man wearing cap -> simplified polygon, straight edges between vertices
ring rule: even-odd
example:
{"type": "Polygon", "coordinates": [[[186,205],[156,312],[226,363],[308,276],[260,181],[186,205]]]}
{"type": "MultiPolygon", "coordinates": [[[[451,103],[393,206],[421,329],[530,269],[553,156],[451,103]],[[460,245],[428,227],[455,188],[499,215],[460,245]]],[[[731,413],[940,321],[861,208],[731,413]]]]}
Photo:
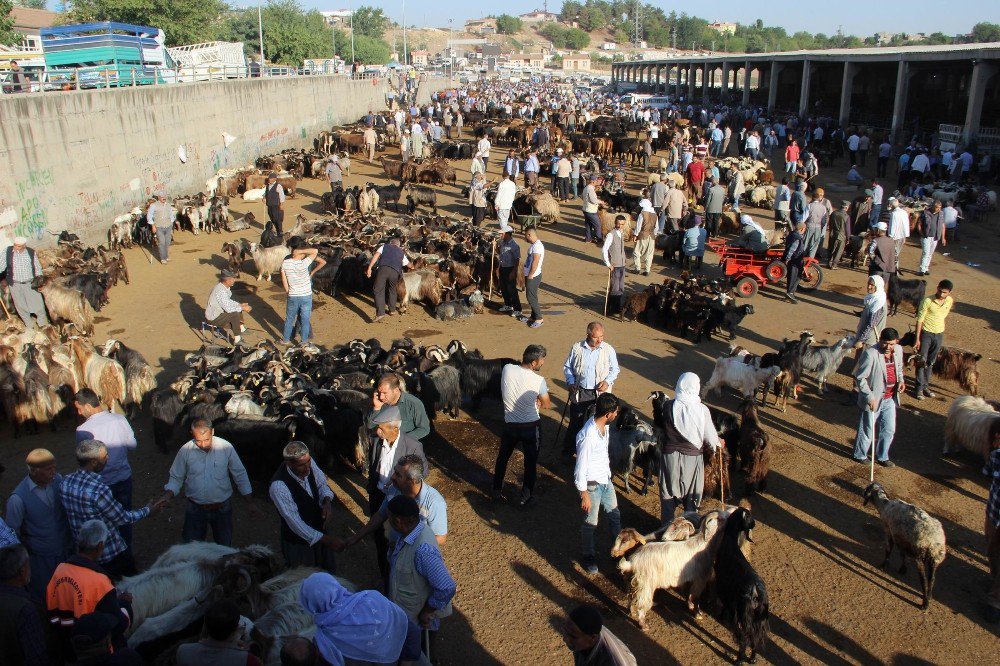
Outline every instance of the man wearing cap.
{"type": "Polygon", "coordinates": [[[39,600],[44,599],[45,590],[53,571],[72,551],[72,538],[69,527],[59,496],[62,476],[57,474],[55,458],[51,452],[45,449],[34,449],[26,456],[27,476],[16,486],[7,503],[6,521],[9,526],[20,538],[21,543],[28,549],[31,565],[31,578],[26,587],[33,597],[39,600]]]}
{"type": "MultiPolygon", "coordinates": [[[[419,440],[401,431],[402,419],[400,408],[395,405],[385,404],[370,418],[369,425],[374,425],[377,437],[370,438],[370,444],[367,454],[367,491],[369,499],[368,515],[373,516],[381,506],[385,498],[387,488],[391,485],[393,470],[402,458],[409,455],[416,455],[425,461],[424,473],[427,473],[426,459],[423,447],[419,440]]],[[[376,532],[374,536],[379,555],[379,566],[384,575],[387,570],[387,561],[384,555],[387,543],[384,533],[376,532]]]]}
{"type": "Polygon", "coordinates": [[[793,191],[790,203],[790,214],[793,225],[797,225],[800,222],[805,223],[808,217],[808,202],[805,193],[807,185],[806,181],[801,179],[796,182],[794,193],[793,191]]]}
{"type": "Polygon", "coordinates": [[[297,319],[300,326],[300,338],[303,345],[308,343],[311,337],[312,287],[312,276],[326,265],[326,261],[318,253],[318,248],[308,247],[304,240],[296,238],[290,255],[283,260],[281,267],[282,284],[287,294],[286,313],[281,344],[286,345],[291,343],[297,319]]]}
{"type": "Polygon", "coordinates": [[[271,172],[268,176],[264,199],[266,206],[269,221],[273,224],[277,233],[281,235],[284,216],[283,208],[286,196],[283,187],[280,183],[275,172],[271,172]]]}
{"type": "Polygon", "coordinates": [[[241,333],[246,330],[243,320],[243,314],[252,310],[249,304],[235,301],[232,297],[232,288],[238,275],[229,269],[223,269],[220,274],[219,282],[215,286],[210,294],[205,311],[206,322],[221,329],[229,328],[233,345],[238,344],[241,340],[241,333]]]}
{"type": "Polygon", "coordinates": [[[589,182],[583,193],[583,206],[585,242],[603,242],[603,235],[601,223],[598,213],[599,207],[603,205],[607,208],[607,204],[598,197],[596,187],[596,182],[600,176],[593,174],[589,177],[589,182]]]}
{"type": "Polygon", "coordinates": [[[156,200],[148,208],[146,218],[147,223],[152,227],[155,234],[158,252],[162,264],[166,264],[169,259],[169,249],[172,239],[172,233],[176,212],[167,202],[166,194],[161,191],[156,193],[156,200]]]}
{"type": "Polygon", "coordinates": [[[33,249],[27,247],[27,237],[19,236],[14,238],[13,245],[0,252],[0,274],[5,277],[17,313],[29,330],[36,326],[40,328],[49,323],[42,295],[33,288],[31,282],[37,277],[43,275],[42,267],[33,249]]]}
{"type": "Polygon", "coordinates": [[[514,236],[514,229],[509,226],[502,226],[501,231],[503,235],[498,251],[500,290],[505,304],[498,310],[503,313],[521,312],[521,304],[517,287],[517,279],[521,256],[520,248],[514,236]]]}
{"type": "Polygon", "coordinates": [[[325,172],[329,181],[331,192],[334,192],[338,189],[343,187],[343,171],[337,156],[333,155],[328,162],[325,169],[325,172]]]}
{"type": "Polygon", "coordinates": [[[497,217],[500,228],[506,227],[509,223],[509,219],[512,207],[517,193],[517,188],[515,180],[517,173],[508,173],[501,181],[497,188],[495,200],[495,204],[497,211],[497,217]]]}
{"type": "Polygon", "coordinates": [[[897,261],[894,242],[887,236],[888,226],[885,222],[880,222],[875,225],[876,238],[870,243],[868,251],[870,256],[869,275],[880,275],[888,284],[889,276],[897,272],[897,261]]]}
{"type": "Polygon", "coordinates": [[[851,221],[848,212],[852,202],[843,199],[839,209],[833,212],[830,216],[829,224],[830,228],[828,250],[828,267],[832,270],[837,269],[845,248],[847,239],[851,234],[851,221]]]}
{"type": "Polygon", "coordinates": [[[922,251],[918,275],[925,276],[930,274],[929,270],[934,252],[939,242],[946,247],[944,215],[942,211],[943,206],[941,200],[935,200],[931,207],[922,212],[919,225],[920,238],[922,251]]]}
{"type": "Polygon", "coordinates": [[[405,384],[399,374],[387,372],[379,376],[372,398],[372,410],[367,422],[368,428],[374,429],[377,424],[375,418],[383,410],[393,406],[399,410],[402,433],[420,441],[430,433],[430,423],[423,404],[419,398],[405,390],[405,384]]]}
{"type": "Polygon", "coordinates": [[[709,184],[708,190],[705,196],[705,212],[706,218],[705,227],[710,237],[718,235],[726,197],[726,190],[719,181],[711,180],[709,184]]]}
{"type": "Polygon", "coordinates": [[[32,574],[29,553],[23,545],[15,544],[0,548],[0,651],[5,663],[14,666],[48,665],[57,661],[50,661],[49,654],[52,649],[46,629],[47,617],[44,604],[44,585],[41,596],[32,596],[27,588],[32,574]]]}
{"type": "Polygon", "coordinates": [[[807,208],[805,245],[807,255],[811,258],[815,258],[822,245],[829,218],[829,203],[824,197],[825,191],[821,188],[816,188],[814,198],[807,208]]]}
{"type": "Polygon", "coordinates": [[[902,248],[910,234],[910,221],[908,212],[901,206],[895,197],[891,197],[888,201],[890,212],[890,217],[888,225],[888,236],[893,242],[897,266],[895,270],[899,271],[899,260],[902,248]]]}
{"type": "Polygon", "coordinates": [[[623,310],[624,300],[624,287],[626,254],[623,230],[626,220],[625,215],[620,214],[615,217],[614,228],[606,234],[602,249],[602,258],[610,274],[609,290],[608,315],[621,314],[623,310]]]}
{"type": "Polygon", "coordinates": [[[657,217],[657,221],[655,229],[655,234],[663,234],[665,223],[665,215],[664,210],[668,192],[668,177],[664,174],[658,174],[655,181],[650,187],[649,197],[651,201],[653,209],[657,217]]]}
{"type": "Polygon", "coordinates": [[[651,201],[647,198],[643,198],[640,202],[640,211],[637,216],[633,237],[635,244],[633,255],[633,262],[636,273],[648,276],[651,269],[655,250],[655,232],[658,218],[651,201]]]}
{"type": "Polygon", "coordinates": [[[597,607],[589,604],[576,606],[568,615],[563,627],[563,640],[573,654],[574,666],[636,666],[636,659],[628,647],[603,624],[603,619],[597,607]]]}
{"type": "Polygon", "coordinates": [[[424,650],[428,655],[433,652],[434,637],[440,626],[440,619],[451,614],[457,586],[444,562],[433,533],[420,518],[419,507],[415,499],[400,494],[388,502],[389,523],[399,536],[389,554],[389,572],[387,590],[387,597],[403,609],[407,616],[426,631],[424,650]]]}
{"type": "Polygon", "coordinates": [[[857,404],[861,411],[853,453],[854,460],[863,463],[867,461],[870,447],[874,445],[876,462],[885,467],[895,467],[889,459],[889,451],[895,434],[897,409],[900,405],[900,399],[905,391],[905,382],[902,346],[898,344],[899,334],[894,328],[884,328],[880,334],[878,343],[867,347],[862,351],[853,373],[858,394],[857,404]]]}
{"type": "Polygon", "coordinates": [[[289,569],[300,566],[318,567],[334,574],[336,569],[333,547],[335,539],[325,533],[325,525],[331,513],[334,494],[329,485],[326,476],[311,458],[309,450],[303,442],[292,441],[283,448],[283,462],[273,476],[269,488],[269,495],[281,518],[280,541],[282,554],[289,569]]]}
{"type": "Polygon", "coordinates": [[[232,543],[232,512],[231,501],[234,483],[242,496],[246,498],[252,514],[258,511],[249,501],[252,489],[245,467],[231,443],[224,439],[215,437],[211,422],[203,419],[195,419],[191,426],[191,439],[179,449],[169,471],[169,478],[160,504],[166,504],[184,489],[187,500],[182,537],[184,543],[206,540],[209,526],[211,526],[214,543],[230,547],[232,543]]]}
{"type": "Polygon", "coordinates": [[[873,180],[871,189],[872,195],[872,205],[869,220],[869,226],[873,229],[880,220],[881,211],[883,203],[884,190],[877,180],[873,180]]]}
{"type": "Polygon", "coordinates": [[[386,302],[388,292],[388,315],[394,314],[397,306],[397,296],[396,287],[399,280],[402,276],[403,267],[410,263],[400,245],[399,237],[393,237],[376,250],[366,270],[366,276],[371,279],[373,268],[378,267],[374,282],[374,298],[376,309],[375,322],[383,321],[387,313],[386,302]]]}
{"type": "Polygon", "coordinates": [[[851,229],[862,235],[869,229],[874,229],[874,221],[871,220],[873,191],[867,188],[863,193],[856,197],[851,203],[849,213],[851,221],[851,229]]]}

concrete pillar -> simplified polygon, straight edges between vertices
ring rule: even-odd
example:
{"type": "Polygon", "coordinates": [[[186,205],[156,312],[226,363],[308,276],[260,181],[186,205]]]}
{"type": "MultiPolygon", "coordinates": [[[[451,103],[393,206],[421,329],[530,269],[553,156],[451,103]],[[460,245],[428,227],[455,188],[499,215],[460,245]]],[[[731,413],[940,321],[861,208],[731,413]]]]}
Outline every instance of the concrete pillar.
{"type": "Polygon", "coordinates": [[[845,61],[844,66],[840,104],[838,117],[841,127],[845,127],[849,124],[853,91],[853,83],[858,71],[858,67],[856,63],[845,61]]]}
{"type": "Polygon", "coordinates": [[[702,100],[707,103],[710,77],[710,67],[708,63],[702,65],[702,100]]]}
{"type": "Polygon", "coordinates": [[[812,66],[809,60],[803,60],[798,115],[802,118],[808,117],[812,66]]]}
{"type": "Polygon", "coordinates": [[[742,96],[742,106],[748,107],[750,102],[750,91],[751,69],[750,63],[748,60],[744,66],[744,76],[742,96]]]}
{"type": "Polygon", "coordinates": [[[768,113],[773,112],[776,106],[780,73],[785,66],[777,61],[772,61],[770,71],[768,85],[768,113]]]}
{"type": "Polygon", "coordinates": [[[695,92],[696,67],[693,63],[688,66],[688,99],[693,100],[695,92]]]}
{"type": "Polygon", "coordinates": [[[998,66],[994,63],[981,60],[977,60],[973,66],[972,76],[969,89],[969,96],[962,136],[962,140],[964,144],[975,141],[981,125],[986,86],[990,79],[998,70],[998,66]]]}
{"type": "Polygon", "coordinates": [[[726,98],[729,90],[729,79],[730,67],[728,61],[724,61],[722,65],[722,81],[720,91],[720,97],[724,102],[726,98]]]}
{"type": "Polygon", "coordinates": [[[679,65],[674,65],[673,68],[675,70],[674,87],[674,94],[675,100],[679,100],[680,96],[681,84],[680,85],[681,71],[679,65]]]}
{"type": "Polygon", "coordinates": [[[659,84],[658,89],[659,94],[665,95],[667,92],[669,81],[669,67],[661,63],[658,67],[658,80],[659,84]]]}
{"type": "Polygon", "coordinates": [[[898,138],[898,134],[903,128],[908,97],[909,71],[909,65],[908,61],[902,60],[898,64],[896,85],[892,117],[891,126],[891,134],[894,141],[898,138]]]}

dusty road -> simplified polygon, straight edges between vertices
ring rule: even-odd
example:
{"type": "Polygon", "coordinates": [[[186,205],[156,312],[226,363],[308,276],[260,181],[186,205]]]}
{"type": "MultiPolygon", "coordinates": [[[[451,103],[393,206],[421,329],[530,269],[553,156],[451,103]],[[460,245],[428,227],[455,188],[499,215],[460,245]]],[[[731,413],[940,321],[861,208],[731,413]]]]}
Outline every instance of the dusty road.
{"type": "MultiPolygon", "coordinates": [[[[375,325],[371,297],[316,298],[313,322],[318,344],[328,345],[356,338],[377,337],[385,343],[405,334],[426,345],[459,338],[490,356],[518,356],[528,342],[542,342],[550,352],[544,370],[557,404],[543,419],[544,441],[536,503],[526,509],[486,500],[502,417],[500,405],[490,403],[454,422],[442,418],[425,444],[433,469],[430,482],[448,498],[450,534],[443,554],[459,585],[455,614],[444,623],[437,656],[443,664],[555,664],[571,662],[557,630],[564,611],[579,601],[600,603],[613,630],[630,645],[641,663],[717,663],[732,653],[732,635],[712,617],[694,622],[678,594],[660,593],[645,635],[627,618],[626,585],[608,556],[599,557],[600,574],[589,578],[576,563],[581,518],[568,464],[561,462],[553,439],[566,391],[560,368],[571,343],[583,337],[587,322],[599,318],[606,275],[596,247],[582,243],[579,207],[564,207],[563,221],[540,233],[547,248],[542,291],[545,325],[536,331],[491,312],[460,323],[440,323],[419,308],[375,325]]],[[[921,613],[914,567],[905,577],[878,568],[882,553],[881,528],[874,510],[860,506],[869,471],[848,458],[859,412],[843,403],[850,380],[846,362],[822,398],[811,381],[785,414],[768,407],[762,416],[776,446],[768,492],[752,500],[760,527],[751,560],[769,586],[772,640],[761,656],[767,663],[991,663],[998,654],[997,626],[985,627],[981,617],[988,575],[981,532],[986,488],[976,460],[969,456],[939,457],[945,410],[960,388],[936,382],[937,399],[904,403],[892,455],[899,467],[875,472],[890,494],[918,503],[945,523],[950,555],[941,568],[931,609],[921,613]]],[[[220,236],[177,234],[169,266],[148,263],[141,249],[127,253],[133,284],[114,289],[97,327],[97,341],[114,335],[143,352],[158,369],[164,385],[180,371],[184,354],[199,347],[195,328],[222,261],[220,236]]],[[[932,281],[945,277],[954,280],[956,302],[945,343],[982,352],[982,391],[992,397],[998,393],[998,374],[991,353],[998,341],[996,232],[997,214],[987,221],[964,226],[960,240],[935,257],[932,281]]],[[[794,306],[778,301],[776,289],[766,289],[752,301],[756,312],[745,320],[736,342],[758,353],[807,328],[829,341],[855,329],[865,278],[861,271],[827,271],[824,286],[794,306]]],[[[609,322],[606,339],[616,347],[623,371],[615,392],[650,416],[645,399],[652,389],[671,389],[681,371],[696,371],[704,382],[727,343],[716,339],[698,345],[641,323],[609,322]]],[[[45,445],[57,453],[62,472],[74,469],[68,423],[60,432],[15,440],[4,423],[0,459],[9,469],[0,484],[5,498],[20,478],[25,451],[45,445]]],[[[236,296],[252,303],[250,343],[278,336],[285,311],[280,285],[255,282],[252,277],[239,283],[236,296]]],[[[133,458],[137,504],[159,494],[171,459],[154,450],[147,418],[136,423],[141,445],[133,458]]],[[[165,513],[137,525],[135,543],[141,566],[180,538],[183,507],[176,501],[165,513]]],[[[335,530],[346,535],[363,523],[364,487],[360,474],[330,469],[341,508],[335,513],[335,530]]],[[[377,573],[372,544],[362,543],[340,556],[340,573],[366,586],[374,583],[377,573]]],[[[265,498],[266,521],[254,521],[238,506],[235,541],[277,543],[277,517],[265,498]]],[[[646,530],[656,523],[657,497],[619,494],[624,524],[646,530]]],[[[288,205],[288,220],[301,209],[316,216],[324,182],[304,182],[288,205]]],[[[629,291],[677,273],[658,258],[653,276],[626,278],[629,291]]],[[[355,158],[349,185],[379,179],[369,165],[355,158]]],[[[466,213],[455,187],[444,187],[446,213],[466,213]]],[[[905,305],[889,322],[903,331],[915,321],[905,305]]],[[[914,270],[920,251],[912,244],[904,249],[903,267],[914,270]]],[[[732,411],[739,399],[727,393],[709,402],[732,411]]],[[[264,218],[263,205],[238,203],[232,207],[264,218]]],[[[516,455],[508,474],[508,489],[522,468],[516,455]]],[[[611,545],[602,527],[597,544],[605,555],[611,545]]],[[[706,256],[706,273],[717,272],[712,254],[706,256]]],[[[490,176],[497,176],[498,159],[492,160],[490,176]]]]}

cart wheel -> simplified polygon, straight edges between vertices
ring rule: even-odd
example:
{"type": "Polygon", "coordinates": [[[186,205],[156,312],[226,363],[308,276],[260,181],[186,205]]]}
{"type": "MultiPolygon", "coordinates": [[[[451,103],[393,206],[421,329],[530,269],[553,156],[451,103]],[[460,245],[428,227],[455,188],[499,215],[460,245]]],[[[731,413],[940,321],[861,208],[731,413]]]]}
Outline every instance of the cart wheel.
{"type": "Polygon", "coordinates": [[[775,260],[766,266],[765,271],[765,275],[768,281],[775,282],[779,282],[785,278],[787,274],[787,267],[782,260],[775,260]]]}
{"type": "Polygon", "coordinates": [[[823,280],[823,274],[819,264],[813,264],[803,268],[800,284],[799,288],[807,292],[813,291],[821,285],[823,280]]]}
{"type": "Polygon", "coordinates": [[[735,285],[735,291],[736,295],[745,298],[753,298],[758,292],[759,286],[755,278],[749,277],[743,277],[738,280],[735,285]]]}

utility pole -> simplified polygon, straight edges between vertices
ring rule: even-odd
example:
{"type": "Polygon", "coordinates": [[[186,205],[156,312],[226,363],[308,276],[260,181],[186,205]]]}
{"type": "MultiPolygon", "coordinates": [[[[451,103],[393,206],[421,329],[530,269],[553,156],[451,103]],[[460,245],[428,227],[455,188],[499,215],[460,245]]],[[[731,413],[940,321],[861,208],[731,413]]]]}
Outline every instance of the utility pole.
{"type": "Polygon", "coordinates": [[[262,19],[261,0],[258,0],[258,31],[259,37],[260,59],[260,76],[264,77],[264,58],[265,60],[262,33],[262,19]]]}
{"type": "Polygon", "coordinates": [[[634,5],[634,32],[633,37],[634,45],[638,48],[642,40],[640,12],[640,7],[639,0],[635,0],[634,5]]]}
{"type": "Polygon", "coordinates": [[[671,31],[672,49],[676,52],[676,37],[677,35],[676,24],[671,26],[671,31]]]}

